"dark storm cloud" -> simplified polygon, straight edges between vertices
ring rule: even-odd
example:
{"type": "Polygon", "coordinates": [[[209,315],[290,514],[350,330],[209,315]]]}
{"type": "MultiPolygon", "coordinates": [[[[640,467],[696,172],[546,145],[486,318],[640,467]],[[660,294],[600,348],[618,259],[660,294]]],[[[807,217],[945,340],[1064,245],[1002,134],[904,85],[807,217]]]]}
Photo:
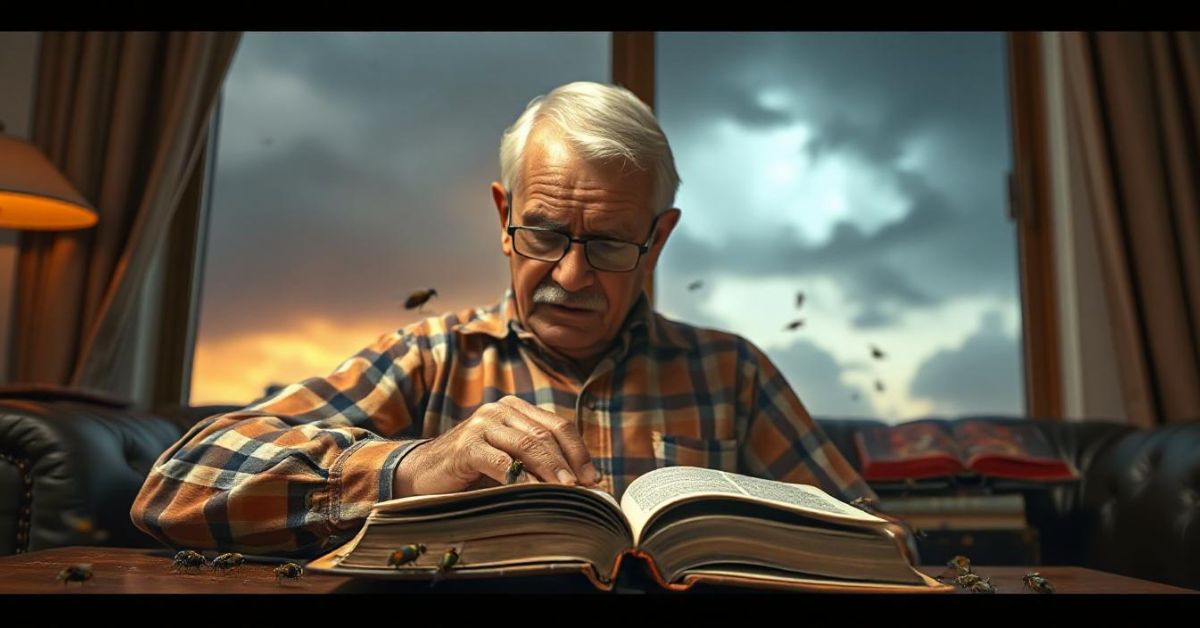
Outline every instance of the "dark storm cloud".
{"type": "Polygon", "coordinates": [[[671,314],[668,318],[679,320],[695,326],[733,332],[739,331],[730,327],[728,321],[708,313],[703,308],[710,298],[705,289],[711,290],[713,281],[709,280],[706,287],[697,292],[687,291],[685,285],[699,278],[690,274],[684,275],[677,274],[674,269],[663,269],[655,273],[655,289],[656,303],[670,302],[671,306],[671,314]]]}
{"type": "Polygon", "coordinates": [[[871,129],[855,124],[839,111],[822,125],[817,127],[818,134],[809,140],[803,150],[814,163],[827,154],[841,152],[853,152],[865,158],[870,163],[887,168],[901,155],[902,147],[897,129],[902,127],[888,127],[882,124],[881,128],[871,129]]]}
{"type": "Polygon", "coordinates": [[[387,319],[401,325],[419,316],[400,307],[410,291],[433,287],[440,293],[429,309],[440,311],[491,304],[508,284],[507,259],[499,252],[499,223],[487,187],[498,175],[497,153],[500,135],[533,97],[571,80],[604,80],[608,74],[608,37],[578,33],[497,33],[475,34],[399,33],[252,33],[245,35],[230,74],[223,110],[201,308],[201,340],[217,340],[237,333],[286,328],[315,313],[342,321],[387,319]],[[305,102],[291,101],[298,92],[305,102]]]}
{"type": "Polygon", "coordinates": [[[937,413],[946,415],[977,414],[998,414],[1019,415],[1024,412],[1022,393],[1019,345],[1016,339],[1004,332],[999,312],[987,312],[981,318],[979,329],[957,350],[944,350],[934,354],[918,367],[910,392],[915,397],[924,398],[933,402],[937,413]]]}
{"type": "Polygon", "coordinates": [[[445,207],[446,199],[416,186],[371,175],[367,167],[339,159],[317,142],[300,142],[292,155],[280,155],[277,161],[262,161],[220,174],[214,202],[222,211],[212,218],[208,240],[214,244],[207,257],[205,280],[214,298],[204,300],[206,322],[217,336],[261,327],[263,321],[246,313],[269,306],[274,323],[286,327],[292,318],[316,313],[346,321],[372,313],[392,316],[398,324],[411,318],[399,305],[411,290],[438,287],[443,302],[459,293],[500,295],[507,277],[493,219],[486,212],[486,190],[479,189],[479,210],[445,207]],[[458,226],[454,212],[474,214],[473,227],[458,226]]]}
{"type": "Polygon", "coordinates": [[[890,302],[905,306],[921,306],[928,305],[934,301],[913,285],[908,276],[899,272],[895,268],[879,265],[856,268],[855,278],[847,295],[851,302],[871,303],[877,301],[890,302]]]}
{"type": "MultiPolygon", "coordinates": [[[[822,274],[832,276],[847,289],[860,309],[852,317],[861,328],[890,324],[895,305],[932,306],[956,297],[985,294],[1011,299],[1016,290],[1013,230],[1004,208],[1003,179],[1008,153],[1003,82],[1003,40],[999,34],[759,34],[753,47],[744,36],[660,34],[660,108],[667,133],[682,137],[714,119],[727,118],[750,130],[772,124],[784,128],[801,121],[814,132],[803,151],[816,160],[850,156],[885,176],[906,201],[903,216],[868,235],[851,222],[836,223],[828,241],[813,247],[786,225],[765,225],[761,236],[734,236],[717,247],[687,236],[687,212],[664,255],[663,265],[695,269],[719,267],[726,272],[753,277],[822,274]],[[924,134],[934,134],[951,153],[937,154],[919,172],[902,167],[900,158],[907,143],[924,134]],[[763,107],[756,98],[758,93],[783,87],[798,95],[787,112],[763,107]],[[880,282],[878,268],[902,268],[906,283],[880,282]]],[[[704,200],[703,181],[692,183],[704,200]]],[[[680,173],[688,187],[687,169],[680,173]]]]}
{"type": "Polygon", "coordinates": [[[796,340],[789,346],[771,351],[770,359],[785,376],[788,382],[809,411],[824,417],[860,417],[873,415],[873,410],[865,400],[867,396],[859,393],[859,400],[852,399],[857,389],[844,385],[840,380],[842,368],[830,354],[807,340],[796,340]]]}
{"type": "Polygon", "coordinates": [[[456,167],[486,139],[487,155],[494,163],[500,135],[532,98],[570,80],[605,80],[608,50],[606,36],[569,33],[328,33],[309,34],[267,33],[254,35],[246,72],[262,69],[286,73],[305,81],[314,91],[337,103],[342,115],[358,117],[370,122],[365,133],[355,139],[362,158],[395,159],[404,156],[456,167]]]}
{"type": "Polygon", "coordinates": [[[885,310],[883,306],[876,302],[872,302],[859,309],[857,313],[851,319],[851,324],[855,327],[861,329],[875,329],[887,327],[896,323],[900,320],[899,313],[894,310],[885,310]]]}
{"type": "Polygon", "coordinates": [[[884,314],[900,307],[931,307],[957,297],[986,294],[1009,300],[1016,294],[1011,240],[978,214],[952,211],[941,196],[921,182],[918,174],[904,174],[904,188],[915,203],[903,217],[868,235],[852,222],[837,222],[825,244],[808,247],[792,225],[782,225],[755,237],[733,233],[718,245],[693,237],[684,227],[674,230],[663,254],[662,273],[679,267],[697,276],[719,272],[747,278],[829,276],[841,285],[849,301],[860,309],[851,316],[858,327],[876,327],[890,323],[895,317],[884,314]]]}
{"type": "Polygon", "coordinates": [[[795,119],[791,113],[780,109],[766,106],[756,101],[751,93],[746,92],[726,93],[727,98],[724,103],[726,110],[722,113],[727,116],[732,116],[743,128],[760,129],[791,126],[795,119]]]}

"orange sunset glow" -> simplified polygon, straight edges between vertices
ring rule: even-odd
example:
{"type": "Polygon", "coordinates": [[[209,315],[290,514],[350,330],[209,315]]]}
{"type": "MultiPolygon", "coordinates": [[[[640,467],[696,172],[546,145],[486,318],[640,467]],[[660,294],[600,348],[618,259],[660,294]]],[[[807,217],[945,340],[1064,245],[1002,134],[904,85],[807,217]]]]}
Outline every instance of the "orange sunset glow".
{"type": "Polygon", "coordinates": [[[247,404],[263,395],[269,383],[287,385],[310,377],[328,375],[347,359],[382,335],[399,327],[396,320],[378,320],[358,321],[348,324],[314,316],[293,327],[245,334],[214,341],[204,341],[197,344],[194,362],[191,399],[193,405],[224,404],[247,404]]]}

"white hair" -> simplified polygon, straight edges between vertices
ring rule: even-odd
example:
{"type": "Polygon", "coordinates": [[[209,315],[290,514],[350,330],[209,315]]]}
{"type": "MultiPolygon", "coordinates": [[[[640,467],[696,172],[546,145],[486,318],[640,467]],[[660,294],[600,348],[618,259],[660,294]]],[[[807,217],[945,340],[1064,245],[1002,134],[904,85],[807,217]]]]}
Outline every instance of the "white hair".
{"type": "Polygon", "coordinates": [[[641,170],[650,170],[653,183],[652,199],[656,216],[672,207],[680,182],[669,143],[649,107],[628,90],[622,87],[591,82],[573,82],[559,87],[532,100],[518,119],[503,134],[500,144],[501,182],[513,194],[521,183],[521,165],[527,140],[535,125],[544,121],[552,122],[565,133],[567,140],[582,158],[590,162],[619,158],[641,170]]]}

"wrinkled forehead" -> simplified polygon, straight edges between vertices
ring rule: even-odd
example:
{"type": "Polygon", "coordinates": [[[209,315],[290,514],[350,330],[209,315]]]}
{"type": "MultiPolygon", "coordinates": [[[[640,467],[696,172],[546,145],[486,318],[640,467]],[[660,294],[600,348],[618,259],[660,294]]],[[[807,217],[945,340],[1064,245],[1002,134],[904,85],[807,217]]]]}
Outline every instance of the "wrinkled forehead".
{"type": "Polygon", "coordinates": [[[563,138],[555,134],[536,132],[531,135],[525,152],[520,183],[512,198],[517,215],[521,217],[538,215],[556,218],[560,221],[575,220],[573,214],[579,213],[589,222],[602,222],[610,225],[627,222],[634,226],[649,222],[653,217],[651,202],[652,183],[649,174],[620,158],[585,159],[563,138]]]}
{"type": "Polygon", "coordinates": [[[548,195],[534,194],[527,203],[516,202],[514,212],[517,223],[524,226],[548,228],[563,231],[579,230],[583,234],[599,237],[606,237],[640,243],[654,218],[651,211],[643,205],[616,206],[602,203],[561,203],[548,195]]]}

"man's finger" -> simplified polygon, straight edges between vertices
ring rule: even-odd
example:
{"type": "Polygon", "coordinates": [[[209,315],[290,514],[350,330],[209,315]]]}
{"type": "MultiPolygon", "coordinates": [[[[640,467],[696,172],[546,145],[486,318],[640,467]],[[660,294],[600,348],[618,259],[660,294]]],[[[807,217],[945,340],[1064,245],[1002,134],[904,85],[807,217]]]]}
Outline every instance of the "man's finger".
{"type": "Polygon", "coordinates": [[[573,485],[578,482],[562,453],[552,446],[547,446],[545,442],[531,434],[505,425],[497,424],[486,430],[483,434],[489,445],[507,453],[511,457],[520,459],[524,465],[525,471],[546,482],[573,485]]]}
{"type": "MultiPolygon", "coordinates": [[[[512,465],[513,458],[506,452],[493,446],[482,438],[469,449],[469,458],[471,465],[475,470],[493,480],[498,484],[503,485],[507,483],[507,474],[512,465]]],[[[518,482],[535,482],[538,480],[523,472],[522,477],[518,482]]]]}
{"type": "MultiPolygon", "coordinates": [[[[553,413],[538,407],[516,396],[507,396],[497,402],[520,412],[523,417],[539,425],[553,435],[558,447],[568,463],[574,475],[583,483],[589,485],[594,484],[600,477],[591,461],[591,456],[574,423],[553,413]]],[[[507,415],[506,424],[525,431],[539,432],[529,423],[525,423],[514,415],[507,415]]]]}
{"type": "Polygon", "coordinates": [[[553,431],[538,421],[522,414],[518,410],[506,414],[504,418],[504,425],[533,436],[542,442],[547,449],[555,450],[567,463],[576,479],[580,483],[587,485],[592,484],[584,481],[581,475],[582,470],[572,463],[571,457],[563,448],[562,442],[553,431]]]}

